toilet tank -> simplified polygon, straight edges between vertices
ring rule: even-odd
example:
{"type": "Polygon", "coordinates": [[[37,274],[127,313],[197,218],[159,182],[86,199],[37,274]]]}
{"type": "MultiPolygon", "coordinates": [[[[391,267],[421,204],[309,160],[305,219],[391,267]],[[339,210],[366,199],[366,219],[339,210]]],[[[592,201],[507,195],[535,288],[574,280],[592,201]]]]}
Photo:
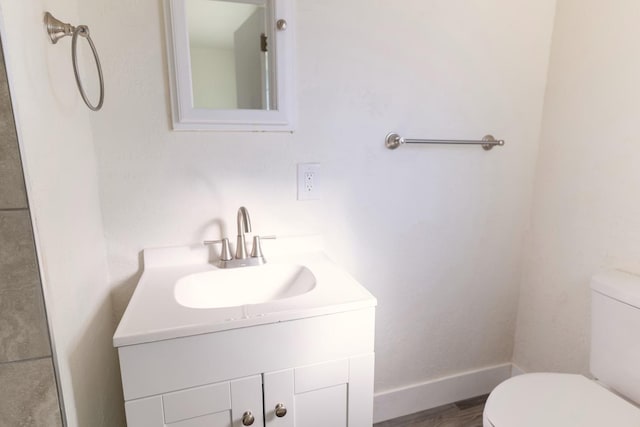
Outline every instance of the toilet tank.
{"type": "Polygon", "coordinates": [[[592,316],[591,325],[592,329],[590,366],[592,374],[601,382],[615,391],[640,405],[640,276],[618,271],[609,271],[593,277],[591,283],[592,305],[592,316]]]}

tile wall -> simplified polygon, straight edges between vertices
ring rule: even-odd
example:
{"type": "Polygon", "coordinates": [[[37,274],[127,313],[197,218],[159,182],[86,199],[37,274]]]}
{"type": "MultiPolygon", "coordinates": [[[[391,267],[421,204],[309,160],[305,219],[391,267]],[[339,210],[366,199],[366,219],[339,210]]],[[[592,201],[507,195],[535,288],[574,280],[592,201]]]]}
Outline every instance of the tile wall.
{"type": "Polygon", "coordinates": [[[62,425],[51,353],[51,349],[29,211],[24,183],[23,175],[3,56],[0,50],[0,427],[28,426],[33,427],[57,427],[62,425]]]}

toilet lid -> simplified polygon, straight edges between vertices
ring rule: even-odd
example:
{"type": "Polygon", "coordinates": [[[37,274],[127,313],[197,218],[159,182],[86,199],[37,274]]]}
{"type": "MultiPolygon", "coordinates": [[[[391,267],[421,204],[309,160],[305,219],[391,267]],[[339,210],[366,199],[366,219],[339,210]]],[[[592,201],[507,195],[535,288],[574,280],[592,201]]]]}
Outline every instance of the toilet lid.
{"type": "Polygon", "coordinates": [[[570,427],[601,427],[605,426],[626,427],[640,427],[640,409],[591,380],[580,375],[545,373],[519,375],[504,382],[494,389],[487,401],[485,408],[485,417],[496,427],[534,427],[547,426],[570,427]]]}

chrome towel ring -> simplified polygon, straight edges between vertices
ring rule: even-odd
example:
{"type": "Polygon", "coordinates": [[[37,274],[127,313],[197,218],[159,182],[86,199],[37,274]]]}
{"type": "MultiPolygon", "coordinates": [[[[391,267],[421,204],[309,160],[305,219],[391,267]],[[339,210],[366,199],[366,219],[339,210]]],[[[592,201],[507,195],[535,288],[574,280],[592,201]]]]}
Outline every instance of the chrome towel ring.
{"type": "Polygon", "coordinates": [[[104,100],[104,81],[103,74],[98,54],[94,44],[91,38],[88,26],[82,25],[75,27],[67,23],[64,23],[54,17],[47,11],[44,16],[44,21],[45,27],[52,43],[56,44],[61,37],[72,36],[72,61],[75,78],[80,94],[87,107],[93,111],[97,111],[102,108],[104,100]],[[99,100],[96,106],[92,105],[85,92],[79,73],[77,57],[77,41],[79,36],[84,37],[88,42],[93,54],[99,78],[100,92],[99,100]]]}

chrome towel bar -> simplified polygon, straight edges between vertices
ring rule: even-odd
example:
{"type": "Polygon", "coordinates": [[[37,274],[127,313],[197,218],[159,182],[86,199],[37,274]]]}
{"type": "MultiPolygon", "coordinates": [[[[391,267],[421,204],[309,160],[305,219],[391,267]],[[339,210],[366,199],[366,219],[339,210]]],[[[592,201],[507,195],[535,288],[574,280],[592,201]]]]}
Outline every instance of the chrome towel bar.
{"type": "Polygon", "coordinates": [[[506,142],[503,140],[497,140],[491,135],[487,135],[481,140],[452,140],[430,139],[416,139],[402,138],[399,134],[391,132],[385,137],[385,146],[389,149],[395,149],[404,144],[445,144],[468,145],[481,145],[484,150],[490,150],[495,146],[503,146],[506,142]]]}

